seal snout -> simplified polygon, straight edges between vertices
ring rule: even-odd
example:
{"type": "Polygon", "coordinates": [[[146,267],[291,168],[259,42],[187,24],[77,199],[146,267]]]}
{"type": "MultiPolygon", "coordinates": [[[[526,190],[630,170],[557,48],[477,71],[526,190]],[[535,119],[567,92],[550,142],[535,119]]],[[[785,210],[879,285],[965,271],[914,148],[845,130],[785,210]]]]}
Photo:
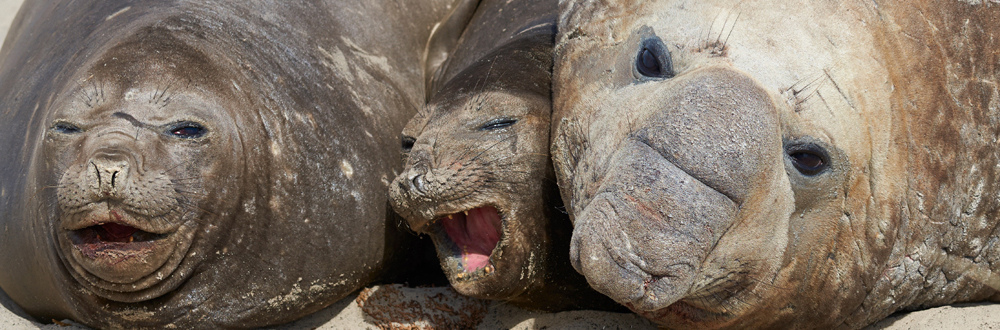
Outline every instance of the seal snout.
{"type": "Polygon", "coordinates": [[[114,298],[123,300],[144,299],[141,295],[124,297],[118,293],[138,292],[156,285],[176,268],[190,243],[190,229],[182,229],[183,221],[179,215],[182,199],[174,182],[166,171],[161,169],[146,169],[142,168],[143,141],[114,128],[109,128],[102,131],[79,151],[84,155],[76,166],[70,166],[60,178],[57,194],[60,211],[60,247],[74,276],[107,292],[114,292],[114,298]]]}
{"type": "Polygon", "coordinates": [[[689,295],[700,272],[699,266],[712,251],[716,241],[735,218],[737,206],[729,197],[707,185],[666,159],[646,141],[628,140],[612,155],[607,174],[595,190],[599,192],[577,212],[570,254],[573,265],[595,289],[636,311],[655,311],[665,308],[689,295]]]}
{"type": "Polygon", "coordinates": [[[103,150],[98,152],[91,159],[89,163],[91,170],[87,179],[92,185],[96,185],[100,195],[107,198],[114,198],[118,196],[123,188],[123,183],[127,182],[132,167],[130,159],[124,152],[115,150],[103,150]]]}
{"type": "MultiPolygon", "coordinates": [[[[652,238],[647,234],[634,232],[629,228],[616,228],[620,222],[634,222],[638,219],[628,214],[620,214],[615,210],[625,205],[608,196],[599,196],[581,215],[571,243],[570,258],[575,269],[586,276],[591,286],[615,300],[637,311],[653,311],[662,309],[683,298],[694,283],[696,268],[691,261],[691,255],[681,254],[650,255],[634,248],[639,244],[649,240],[672,240],[668,238],[652,238]]],[[[680,240],[674,240],[674,245],[690,245],[680,240]]]]}

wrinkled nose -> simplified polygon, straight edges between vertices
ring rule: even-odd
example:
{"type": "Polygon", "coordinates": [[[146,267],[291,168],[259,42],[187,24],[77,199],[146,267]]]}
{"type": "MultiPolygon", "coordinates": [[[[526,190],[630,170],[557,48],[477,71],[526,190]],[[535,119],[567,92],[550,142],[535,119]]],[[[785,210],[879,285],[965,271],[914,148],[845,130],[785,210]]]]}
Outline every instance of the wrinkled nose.
{"type": "Polygon", "coordinates": [[[130,158],[126,153],[116,150],[100,150],[93,155],[89,162],[88,180],[102,197],[120,197],[120,193],[124,188],[125,184],[132,173],[133,167],[131,163],[130,158]]]}
{"type": "Polygon", "coordinates": [[[412,194],[421,195],[426,195],[428,192],[428,183],[427,176],[430,171],[430,165],[432,161],[432,156],[429,148],[418,146],[412,149],[409,156],[405,172],[401,176],[406,180],[400,180],[399,184],[401,188],[412,194]]]}

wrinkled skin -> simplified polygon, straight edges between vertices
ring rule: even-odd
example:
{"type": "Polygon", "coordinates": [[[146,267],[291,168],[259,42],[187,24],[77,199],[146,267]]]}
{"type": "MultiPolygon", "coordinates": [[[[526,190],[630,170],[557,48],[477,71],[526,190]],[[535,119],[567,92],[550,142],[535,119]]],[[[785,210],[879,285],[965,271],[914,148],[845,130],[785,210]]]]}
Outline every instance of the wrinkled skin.
{"type": "Polygon", "coordinates": [[[429,235],[436,244],[441,265],[453,287],[462,294],[481,298],[505,300],[518,306],[538,310],[597,309],[620,308],[614,302],[590,289],[584,278],[573,270],[567,257],[571,228],[568,218],[557,209],[560,204],[548,152],[551,109],[550,96],[550,78],[556,2],[552,1],[532,2],[483,1],[455,49],[431,82],[433,94],[427,109],[410,121],[402,133],[407,166],[389,187],[394,208],[416,232],[429,235]]]}
{"type": "Polygon", "coordinates": [[[553,160],[563,197],[574,224],[570,260],[594,288],[666,328],[860,328],[897,311],[968,301],[1000,300],[998,230],[997,171],[1000,104],[997,86],[1000,7],[956,1],[883,2],[665,1],[562,1],[554,74],[553,160]]]}
{"type": "Polygon", "coordinates": [[[401,253],[392,252],[404,238],[388,205],[384,190],[398,167],[398,131],[424,100],[422,52],[434,24],[445,17],[447,0],[411,6],[390,3],[343,4],[335,2],[276,3],[153,1],[124,4],[109,2],[37,3],[25,2],[0,56],[0,143],[4,157],[0,162],[0,287],[28,313],[42,320],[69,318],[96,328],[251,328],[287,322],[323,308],[378,277],[401,253]],[[359,15],[379,24],[377,29],[356,25],[359,15]]]}

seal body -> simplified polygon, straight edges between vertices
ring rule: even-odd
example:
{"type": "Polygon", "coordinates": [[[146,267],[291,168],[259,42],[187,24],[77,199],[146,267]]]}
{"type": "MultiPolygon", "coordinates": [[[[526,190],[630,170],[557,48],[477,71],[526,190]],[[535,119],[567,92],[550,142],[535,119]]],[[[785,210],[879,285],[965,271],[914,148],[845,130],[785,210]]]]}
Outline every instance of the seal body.
{"type": "Polygon", "coordinates": [[[313,1],[282,3],[151,1],[120,3],[83,1],[66,4],[25,2],[3,49],[0,76],[2,151],[0,193],[0,287],[30,314],[41,319],[70,318],[97,328],[246,328],[286,322],[318,310],[374,279],[393,256],[392,248],[401,238],[383,191],[398,169],[398,131],[424,100],[422,53],[432,27],[447,14],[445,1],[410,4],[368,1],[355,3],[313,1]]]}
{"type": "Polygon", "coordinates": [[[610,308],[618,305],[590,289],[583,277],[573,271],[567,257],[571,227],[567,217],[556,209],[560,204],[548,152],[551,109],[550,88],[552,50],[555,34],[556,1],[482,1],[457,44],[431,81],[431,97],[426,109],[411,120],[402,133],[407,165],[390,186],[390,197],[395,208],[417,232],[430,235],[436,245],[441,265],[453,287],[463,294],[481,298],[505,300],[522,307],[549,310],[610,308]]]}
{"type": "Polygon", "coordinates": [[[875,2],[697,1],[562,1],[554,74],[553,159],[562,194],[574,223],[570,260],[592,286],[647,318],[670,328],[860,328],[894,312],[952,303],[1000,299],[998,228],[998,132],[997,47],[999,8],[990,4],[960,1],[875,2]]]}

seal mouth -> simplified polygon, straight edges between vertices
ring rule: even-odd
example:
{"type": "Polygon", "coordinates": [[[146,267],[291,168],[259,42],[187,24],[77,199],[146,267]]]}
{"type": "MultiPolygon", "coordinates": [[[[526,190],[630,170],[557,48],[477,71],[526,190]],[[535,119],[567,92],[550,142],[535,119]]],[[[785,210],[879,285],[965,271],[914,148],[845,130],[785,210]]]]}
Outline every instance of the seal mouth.
{"type": "Polygon", "coordinates": [[[500,249],[503,236],[503,217],[495,206],[482,206],[447,215],[431,223],[430,228],[439,239],[438,248],[443,263],[448,265],[447,269],[453,270],[455,278],[461,280],[471,280],[492,274],[495,269],[493,264],[494,252],[500,249]]]}
{"type": "Polygon", "coordinates": [[[140,224],[127,213],[122,210],[112,209],[101,215],[105,212],[98,212],[67,226],[68,233],[67,237],[72,245],[83,255],[91,259],[106,259],[114,263],[120,262],[124,258],[128,258],[137,253],[144,253],[149,250],[155,248],[155,241],[166,238],[170,233],[156,233],[141,229],[140,224]]]}
{"type": "Polygon", "coordinates": [[[110,256],[109,254],[115,252],[120,256],[125,256],[120,252],[139,252],[154,248],[153,241],[165,238],[167,235],[147,232],[131,226],[110,222],[95,225],[72,231],[69,237],[72,243],[81,253],[90,258],[94,259],[105,256],[110,256]]]}
{"type": "Polygon", "coordinates": [[[70,215],[65,219],[59,239],[64,260],[78,281],[94,286],[92,290],[105,298],[125,302],[133,302],[147,299],[152,292],[145,290],[153,287],[176,269],[190,245],[194,229],[190,225],[182,226],[162,216],[151,217],[134,214],[115,205],[97,204],[89,209],[70,215]]]}

